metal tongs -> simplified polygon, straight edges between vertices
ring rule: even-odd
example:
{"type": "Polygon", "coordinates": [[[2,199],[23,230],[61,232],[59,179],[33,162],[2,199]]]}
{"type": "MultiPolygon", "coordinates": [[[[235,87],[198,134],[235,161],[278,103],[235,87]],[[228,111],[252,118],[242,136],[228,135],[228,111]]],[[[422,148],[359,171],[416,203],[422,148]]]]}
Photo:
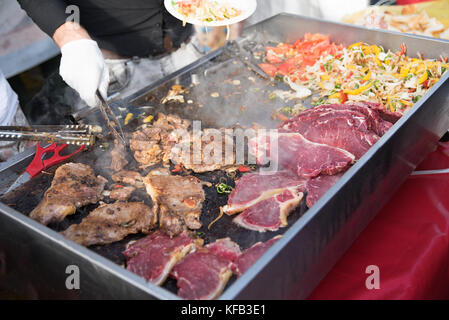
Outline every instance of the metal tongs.
{"type": "Polygon", "coordinates": [[[116,139],[122,144],[126,146],[127,145],[124,133],[120,124],[120,123],[107,102],[103,97],[99,91],[98,89],[97,92],[97,96],[101,102],[99,107],[106,122],[109,128],[116,139]]]}
{"type": "Polygon", "coordinates": [[[92,125],[39,125],[37,126],[0,126],[0,141],[35,141],[61,144],[80,145],[92,146],[102,132],[102,128],[100,126],[92,125]]]}

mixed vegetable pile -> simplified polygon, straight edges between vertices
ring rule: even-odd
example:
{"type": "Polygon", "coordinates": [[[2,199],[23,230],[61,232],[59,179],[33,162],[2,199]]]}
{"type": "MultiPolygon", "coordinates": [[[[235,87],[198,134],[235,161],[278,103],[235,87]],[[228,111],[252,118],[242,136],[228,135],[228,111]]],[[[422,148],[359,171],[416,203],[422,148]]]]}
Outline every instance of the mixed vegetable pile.
{"type": "Polygon", "coordinates": [[[217,1],[211,0],[183,0],[177,1],[173,0],[172,4],[175,9],[187,19],[193,19],[205,22],[222,21],[236,17],[242,14],[242,11],[226,3],[221,3],[217,1]]]}
{"type": "Polygon", "coordinates": [[[292,44],[281,43],[275,47],[266,47],[266,57],[267,63],[260,64],[261,68],[272,77],[280,77],[290,83],[303,86],[318,94],[313,100],[314,105],[329,103],[342,103],[354,101],[367,101],[380,103],[390,110],[402,113],[406,111],[425,94],[425,92],[435,84],[449,67],[447,57],[439,60],[406,57],[406,48],[403,44],[398,52],[386,51],[383,47],[359,42],[346,47],[329,42],[329,37],[319,34],[306,34],[304,38],[292,44]]]}

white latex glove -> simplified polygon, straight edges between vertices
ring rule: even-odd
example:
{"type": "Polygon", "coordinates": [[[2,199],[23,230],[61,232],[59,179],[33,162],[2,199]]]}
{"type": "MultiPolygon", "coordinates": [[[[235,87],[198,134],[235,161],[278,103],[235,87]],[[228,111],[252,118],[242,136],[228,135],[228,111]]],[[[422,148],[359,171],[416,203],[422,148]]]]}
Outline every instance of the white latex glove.
{"type": "Polygon", "coordinates": [[[60,74],[64,81],[71,87],[78,92],[80,96],[89,106],[93,107],[97,106],[100,102],[96,95],[97,88],[105,99],[107,96],[107,91],[109,84],[109,71],[102,54],[96,42],[89,39],[78,40],[72,41],[62,46],[61,51],[60,74]]]}

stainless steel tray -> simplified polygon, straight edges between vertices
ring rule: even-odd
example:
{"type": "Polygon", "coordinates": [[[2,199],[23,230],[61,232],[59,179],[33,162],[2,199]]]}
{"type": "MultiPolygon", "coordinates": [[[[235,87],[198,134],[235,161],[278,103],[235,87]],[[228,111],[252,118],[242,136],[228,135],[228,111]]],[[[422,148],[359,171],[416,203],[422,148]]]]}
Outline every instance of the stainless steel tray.
{"type": "MultiPolygon", "coordinates": [[[[401,119],[305,214],[286,230],[283,237],[247,272],[228,287],[220,299],[267,299],[306,298],[372,219],[406,178],[434,147],[436,143],[449,127],[449,72],[401,119]]],[[[90,250],[65,239],[53,230],[43,226],[4,204],[0,203],[0,272],[0,283],[18,281],[17,294],[28,297],[87,298],[136,298],[177,299],[177,296],[166,290],[147,283],[142,279],[90,250]],[[67,290],[65,286],[67,265],[77,265],[81,273],[80,290],[67,290]]],[[[419,51],[427,57],[449,56],[449,42],[434,39],[370,30],[364,28],[286,14],[281,14],[246,29],[243,35],[246,39],[263,42],[270,41],[294,41],[306,32],[330,34],[333,41],[348,44],[363,41],[395,49],[405,42],[410,56],[419,51]]],[[[191,75],[197,67],[210,63],[222,53],[221,49],[128,98],[117,103],[125,105],[142,103],[153,89],[167,82],[191,75]]],[[[32,155],[30,151],[21,155],[0,170],[0,191],[5,189],[24,168],[32,155]]]]}

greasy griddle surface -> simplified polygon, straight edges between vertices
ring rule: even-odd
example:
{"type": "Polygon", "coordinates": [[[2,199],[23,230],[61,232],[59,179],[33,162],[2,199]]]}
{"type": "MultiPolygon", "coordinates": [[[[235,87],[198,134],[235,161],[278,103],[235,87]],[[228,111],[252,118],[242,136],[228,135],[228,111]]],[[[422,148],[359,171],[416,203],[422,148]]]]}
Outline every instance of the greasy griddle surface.
{"type": "MultiPolygon", "coordinates": [[[[273,111],[284,106],[293,106],[295,102],[285,102],[279,99],[272,100],[268,98],[270,92],[280,87],[285,89],[285,84],[264,80],[251,71],[240,61],[224,55],[209,63],[169,81],[150,91],[145,95],[123,107],[121,115],[123,120],[128,112],[134,113],[134,118],[124,129],[128,132],[133,132],[141,123],[141,119],[151,114],[155,116],[159,112],[176,114],[183,118],[202,121],[202,128],[213,127],[231,127],[237,123],[249,127],[256,121],[268,128],[275,128],[280,122],[271,118],[273,111]],[[163,105],[160,102],[173,84],[180,84],[187,89],[184,104],[174,103],[163,105]],[[199,83],[193,84],[191,74],[195,74],[199,83]],[[216,99],[210,95],[214,92],[220,93],[216,99]],[[235,85],[232,80],[239,80],[241,84],[235,85]],[[190,99],[193,103],[187,104],[190,99]]],[[[228,184],[234,186],[234,180],[223,172],[217,171],[201,174],[192,174],[202,180],[211,182],[213,187],[204,187],[206,195],[201,217],[203,227],[196,231],[198,236],[202,237],[206,244],[220,238],[229,237],[244,250],[259,241],[265,241],[279,234],[283,234],[287,228],[281,228],[276,232],[267,232],[261,233],[244,229],[231,222],[235,216],[224,216],[208,229],[209,224],[219,215],[219,208],[227,203],[227,195],[218,194],[215,185],[225,179],[228,184]]],[[[49,188],[57,166],[51,168],[17,189],[4,196],[0,200],[23,214],[28,215],[36,207],[43,197],[44,192],[49,188]]],[[[113,171],[108,168],[111,160],[110,153],[114,143],[106,137],[103,141],[98,141],[94,148],[73,157],[70,161],[83,163],[91,166],[97,175],[101,175],[109,180],[104,190],[108,190],[114,184],[111,178],[113,171]],[[109,143],[109,149],[99,148],[104,142],[109,143]]],[[[124,240],[103,246],[97,245],[88,248],[120,265],[125,267],[125,258],[121,253],[130,241],[139,239],[146,235],[139,234],[127,236],[124,240]]],[[[79,208],[74,215],[69,216],[60,223],[48,226],[59,233],[71,225],[80,223],[99,204],[94,204],[79,208]]],[[[153,202],[143,189],[136,189],[129,201],[142,201],[151,206],[153,202]]],[[[136,170],[145,176],[151,169],[139,170],[137,162],[133,158],[129,149],[127,170],[136,170]]],[[[307,209],[303,200],[300,207],[289,216],[288,221],[290,227],[307,209]]],[[[163,287],[176,294],[176,282],[169,278],[163,287]]],[[[112,202],[106,197],[103,202],[112,202]]],[[[234,275],[229,284],[236,280],[234,275]]],[[[239,178],[242,174],[238,173],[235,178],[239,178]]],[[[180,174],[187,175],[188,171],[180,174]]]]}

